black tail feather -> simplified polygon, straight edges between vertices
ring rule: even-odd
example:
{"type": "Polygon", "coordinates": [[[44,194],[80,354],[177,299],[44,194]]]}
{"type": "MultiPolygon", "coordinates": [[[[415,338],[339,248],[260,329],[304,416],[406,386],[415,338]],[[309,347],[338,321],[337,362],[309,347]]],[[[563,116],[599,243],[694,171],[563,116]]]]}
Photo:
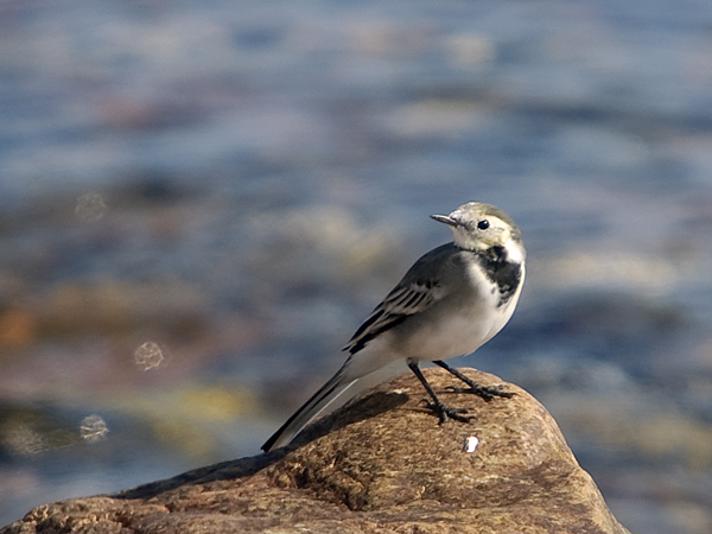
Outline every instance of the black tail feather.
{"type": "Polygon", "coordinates": [[[280,446],[286,445],[299,432],[331,402],[350,386],[354,381],[345,384],[343,380],[344,376],[344,369],[342,368],[296,411],[287,420],[261,447],[264,452],[268,452],[280,446]]]}

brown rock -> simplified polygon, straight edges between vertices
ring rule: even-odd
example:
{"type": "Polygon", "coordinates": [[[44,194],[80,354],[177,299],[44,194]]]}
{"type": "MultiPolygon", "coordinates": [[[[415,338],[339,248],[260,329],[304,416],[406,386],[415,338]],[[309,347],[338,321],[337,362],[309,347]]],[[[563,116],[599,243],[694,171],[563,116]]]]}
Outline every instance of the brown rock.
{"type": "MultiPolygon", "coordinates": [[[[136,533],[198,532],[283,533],[291,532],[342,533],[354,532],[524,534],[553,533],[599,534],[628,533],[611,514],[591,477],[579,467],[552,417],[531,395],[511,384],[505,386],[517,395],[510,399],[497,398],[488,403],[477,396],[442,392],[447,403],[470,410],[477,418],[469,424],[450,422],[440,427],[435,417],[423,407],[424,392],[417,380],[407,375],[384,385],[308,429],[291,449],[237,460],[203,468],[115,495],[76,499],[37,507],[20,520],[0,530],[0,534],[23,533],[95,532],[136,533]],[[473,454],[462,450],[468,436],[476,436],[480,443],[473,454]]],[[[439,392],[454,381],[444,370],[429,369],[425,374],[439,392]]],[[[500,383],[497,377],[468,369],[467,373],[482,384],[500,383]]]]}

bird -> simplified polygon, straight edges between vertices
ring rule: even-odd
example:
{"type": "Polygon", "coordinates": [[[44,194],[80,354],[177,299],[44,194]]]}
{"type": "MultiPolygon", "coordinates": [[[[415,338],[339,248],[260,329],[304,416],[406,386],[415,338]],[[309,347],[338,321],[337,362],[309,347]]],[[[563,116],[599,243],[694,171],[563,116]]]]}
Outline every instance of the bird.
{"type": "Polygon", "coordinates": [[[398,360],[405,361],[424,388],[429,398],[427,405],[442,424],[450,419],[466,422],[473,418],[465,410],[451,407],[442,402],[424,376],[419,366],[421,362],[431,362],[449,372],[466,385],[460,388],[452,387],[453,391],[475,394],[488,401],[496,397],[510,398],[513,394],[498,386],[482,386],[443,360],[472,353],[495,336],[510,320],[518,303],[525,277],[526,252],[520,229],[504,211],[490,204],[470,200],[446,215],[435,214],[431,218],[450,227],[453,240],[427,252],[416,261],[398,283],[374,309],[356,331],[342,350],[348,353],[346,360],[335,374],[295,412],[285,422],[260,448],[266,452],[288,445],[307,425],[362,378],[398,360]]]}

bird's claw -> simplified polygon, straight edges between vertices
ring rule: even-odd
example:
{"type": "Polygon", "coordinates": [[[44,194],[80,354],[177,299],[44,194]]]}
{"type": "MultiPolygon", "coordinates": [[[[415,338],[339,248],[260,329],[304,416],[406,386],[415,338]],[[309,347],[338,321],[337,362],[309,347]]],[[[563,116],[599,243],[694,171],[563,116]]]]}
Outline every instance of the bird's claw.
{"type": "Polygon", "coordinates": [[[468,411],[463,408],[453,408],[442,404],[438,404],[431,402],[426,402],[427,407],[437,415],[439,420],[439,424],[441,425],[451,419],[461,422],[467,423],[473,419],[474,417],[470,415],[464,415],[468,411]]]}
{"type": "Polygon", "coordinates": [[[474,394],[481,397],[486,401],[490,401],[496,397],[510,398],[516,395],[514,392],[503,390],[501,386],[487,386],[471,385],[468,387],[460,388],[452,386],[449,386],[445,388],[449,393],[466,394],[474,394]]]}

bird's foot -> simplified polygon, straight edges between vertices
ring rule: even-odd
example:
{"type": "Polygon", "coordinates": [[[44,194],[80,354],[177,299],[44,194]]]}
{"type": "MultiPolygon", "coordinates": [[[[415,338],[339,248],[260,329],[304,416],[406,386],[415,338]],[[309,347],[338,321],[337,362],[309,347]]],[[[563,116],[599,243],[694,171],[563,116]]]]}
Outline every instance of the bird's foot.
{"type": "Polygon", "coordinates": [[[473,419],[474,417],[470,415],[466,415],[467,410],[463,408],[453,408],[441,403],[429,402],[426,401],[427,408],[434,412],[437,416],[441,425],[448,421],[450,419],[466,423],[473,419]]]}
{"type": "Polygon", "coordinates": [[[451,393],[458,393],[473,394],[481,397],[486,401],[490,401],[496,397],[511,398],[516,394],[505,390],[500,386],[482,386],[472,382],[467,382],[469,387],[461,388],[449,386],[445,390],[451,393]]]}

